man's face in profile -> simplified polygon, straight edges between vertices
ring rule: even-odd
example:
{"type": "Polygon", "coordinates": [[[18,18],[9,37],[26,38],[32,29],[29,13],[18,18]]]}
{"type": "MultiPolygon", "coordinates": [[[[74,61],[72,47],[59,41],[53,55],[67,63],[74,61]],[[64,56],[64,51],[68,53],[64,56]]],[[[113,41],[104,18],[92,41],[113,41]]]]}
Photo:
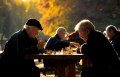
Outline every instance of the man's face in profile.
{"type": "Polygon", "coordinates": [[[87,29],[85,29],[81,27],[81,29],[80,27],[78,31],[80,36],[84,41],[87,41],[89,33],[89,30],[87,29]]]}
{"type": "Polygon", "coordinates": [[[106,30],[107,37],[110,39],[112,39],[114,35],[114,34],[113,30],[108,30],[110,29],[106,30]]]}

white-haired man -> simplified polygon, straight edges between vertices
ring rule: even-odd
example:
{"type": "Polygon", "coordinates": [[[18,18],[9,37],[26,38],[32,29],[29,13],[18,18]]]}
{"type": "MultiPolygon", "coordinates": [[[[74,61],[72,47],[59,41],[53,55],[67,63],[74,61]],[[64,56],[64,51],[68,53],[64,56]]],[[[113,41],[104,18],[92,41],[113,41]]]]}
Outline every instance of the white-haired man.
{"type": "Polygon", "coordinates": [[[120,70],[119,67],[120,67],[119,64],[119,60],[115,51],[114,50],[114,49],[106,37],[101,32],[96,30],[94,24],[89,20],[88,20],[84,19],[86,20],[82,20],[77,24],[78,26],[78,31],[81,37],[85,42],[85,43],[81,48],[81,52],[84,54],[88,55],[89,59],[90,59],[92,64],[91,63],[91,68],[86,68],[88,69],[84,68],[82,69],[83,73],[82,71],[82,77],[112,77],[110,76],[118,77],[120,77],[116,75],[119,75],[120,70]],[[114,72],[113,70],[114,68],[114,72]],[[116,71],[117,69],[117,73],[116,71]]]}
{"type": "Polygon", "coordinates": [[[43,52],[40,50],[44,48],[44,41],[42,39],[38,40],[37,40],[36,36],[38,35],[39,30],[42,30],[42,27],[38,20],[34,19],[28,19],[28,20],[24,26],[24,28],[14,33],[8,41],[6,42],[4,51],[2,55],[2,58],[3,66],[0,66],[4,69],[0,69],[0,74],[5,74],[0,76],[3,77],[1,76],[6,77],[8,76],[7,74],[9,73],[9,77],[10,76],[13,77],[40,77],[40,73],[39,68],[36,67],[34,61],[35,60],[28,60],[24,59],[25,56],[29,54],[34,54],[42,52],[41,53],[43,52]]]}
{"type": "MultiPolygon", "coordinates": [[[[58,30],[57,28],[56,32],[54,36],[49,38],[46,43],[44,48],[48,50],[50,50],[55,51],[53,50],[57,51],[61,51],[62,48],[65,49],[63,48],[71,46],[80,47],[79,43],[71,42],[67,40],[65,40],[65,35],[67,34],[67,30],[63,27],[58,27],[58,30]]],[[[49,62],[49,64],[45,59],[44,61],[44,65],[45,67],[52,66],[54,67],[55,65],[54,64],[56,63],[51,62],[53,63],[49,62]]],[[[58,71],[57,73],[59,73],[58,71]]],[[[70,69],[70,68],[69,67],[69,69],[70,69]]],[[[67,71],[68,73],[68,70],[67,71]]]]}
{"type": "Polygon", "coordinates": [[[56,34],[52,37],[50,37],[46,43],[45,48],[45,49],[54,51],[54,50],[58,51],[62,49],[63,48],[70,46],[81,46],[79,44],[74,42],[70,42],[66,40],[65,41],[65,36],[67,33],[66,29],[64,27],[60,27],[56,30],[56,34]]]}

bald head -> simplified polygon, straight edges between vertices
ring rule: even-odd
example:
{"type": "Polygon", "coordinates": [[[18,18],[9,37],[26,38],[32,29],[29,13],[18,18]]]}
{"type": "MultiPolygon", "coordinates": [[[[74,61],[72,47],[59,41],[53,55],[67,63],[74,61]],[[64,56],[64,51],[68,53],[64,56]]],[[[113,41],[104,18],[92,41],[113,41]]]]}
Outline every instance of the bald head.
{"type": "Polygon", "coordinates": [[[108,25],[106,28],[106,31],[111,31],[112,29],[115,33],[117,30],[116,26],[112,25],[108,25]]]}
{"type": "Polygon", "coordinates": [[[111,39],[115,36],[116,33],[118,33],[118,30],[116,26],[112,25],[108,25],[106,28],[106,33],[108,38],[111,39]]]}

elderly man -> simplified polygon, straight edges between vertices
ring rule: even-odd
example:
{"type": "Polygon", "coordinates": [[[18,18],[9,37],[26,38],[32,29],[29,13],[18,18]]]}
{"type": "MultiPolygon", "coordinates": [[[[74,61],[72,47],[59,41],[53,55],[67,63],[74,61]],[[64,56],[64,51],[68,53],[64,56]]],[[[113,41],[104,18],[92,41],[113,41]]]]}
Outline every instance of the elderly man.
{"type": "MultiPolygon", "coordinates": [[[[39,30],[43,30],[41,25],[38,20],[34,19],[29,19],[24,26],[24,28],[14,33],[8,41],[6,42],[4,51],[2,55],[3,69],[0,69],[1,70],[0,73],[4,74],[3,76],[6,77],[7,77],[7,73],[9,73],[9,76],[14,77],[40,77],[40,73],[39,69],[35,66],[34,60],[28,60],[24,59],[25,56],[29,54],[31,54],[42,53],[41,49],[42,50],[44,46],[44,41],[42,39],[38,40],[37,40],[36,36],[38,35],[39,30]]],[[[1,74],[0,75],[2,76],[1,74]]]]}
{"type": "MultiPolygon", "coordinates": [[[[63,27],[59,27],[56,31],[55,35],[54,36],[49,38],[46,43],[44,48],[48,50],[50,50],[55,51],[53,50],[57,51],[61,51],[63,47],[63,49],[66,47],[72,46],[79,47],[80,46],[79,43],[71,42],[67,41],[65,38],[65,36],[67,32],[65,28],[63,27]]],[[[47,60],[44,60],[44,66],[46,67],[50,66],[54,67],[54,64],[56,64],[50,61],[49,64],[47,60]]],[[[70,67],[69,68],[70,70],[70,67]]]]}
{"type": "Polygon", "coordinates": [[[52,37],[49,38],[45,46],[45,49],[55,51],[53,50],[59,51],[63,48],[71,46],[76,46],[77,47],[80,45],[78,43],[66,41],[65,38],[65,36],[67,32],[65,28],[64,27],[60,27],[56,30],[56,34],[52,37]]]}
{"type": "Polygon", "coordinates": [[[87,20],[83,20],[81,21],[76,25],[80,26],[78,27],[78,31],[81,37],[85,42],[81,48],[81,52],[84,54],[88,55],[89,59],[90,59],[92,64],[91,65],[91,69],[86,69],[86,68],[84,69],[83,67],[82,72],[83,70],[82,75],[82,77],[111,77],[113,75],[114,77],[118,77],[120,76],[116,76],[120,74],[116,73],[115,75],[115,71],[112,70],[114,69],[116,70],[118,71],[116,72],[120,72],[120,71],[119,71],[120,69],[118,69],[118,70],[116,69],[115,69],[115,65],[118,68],[119,66],[119,60],[112,46],[108,40],[101,32],[96,30],[94,25],[91,21],[87,20]]]}
{"type": "Polygon", "coordinates": [[[120,31],[118,31],[116,27],[114,25],[110,25],[106,27],[106,34],[111,43],[116,51],[119,57],[120,57],[120,31]]]}
{"type": "Polygon", "coordinates": [[[78,32],[78,28],[77,24],[74,28],[74,32],[70,33],[68,36],[68,40],[79,43],[79,44],[83,44],[84,42],[81,38],[81,37],[78,32]]]}

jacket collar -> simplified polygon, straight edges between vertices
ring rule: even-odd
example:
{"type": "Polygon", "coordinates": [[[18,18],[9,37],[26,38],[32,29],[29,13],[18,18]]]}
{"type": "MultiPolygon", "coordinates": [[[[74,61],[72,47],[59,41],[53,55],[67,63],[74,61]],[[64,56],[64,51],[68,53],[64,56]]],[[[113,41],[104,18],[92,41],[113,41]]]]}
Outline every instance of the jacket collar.
{"type": "Polygon", "coordinates": [[[57,35],[59,34],[55,34],[55,36],[53,36],[61,40],[59,36],[57,35]]]}

